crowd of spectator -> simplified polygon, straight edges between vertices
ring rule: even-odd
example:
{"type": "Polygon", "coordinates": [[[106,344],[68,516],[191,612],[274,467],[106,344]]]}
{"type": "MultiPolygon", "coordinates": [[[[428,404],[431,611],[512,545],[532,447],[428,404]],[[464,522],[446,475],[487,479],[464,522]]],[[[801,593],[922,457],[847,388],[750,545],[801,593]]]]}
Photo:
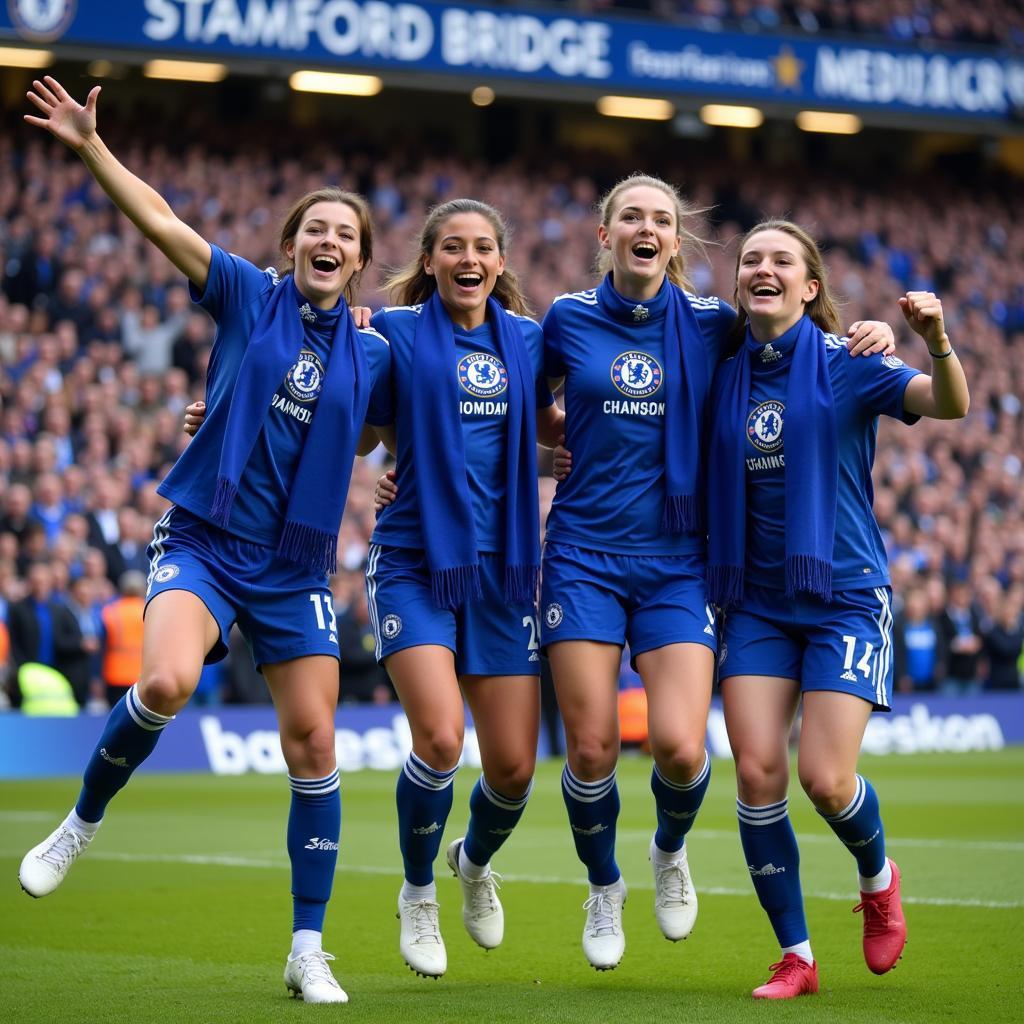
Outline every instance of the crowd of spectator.
{"type": "Polygon", "coordinates": [[[960,0],[534,0],[537,8],[567,7],[580,14],[614,14],[659,18],[713,31],[776,32],[860,36],[897,42],[922,42],[939,46],[954,44],[996,47],[1019,51],[1024,47],[1024,12],[1015,0],[978,0],[974,3],[964,3],[960,0]]]}
{"type": "MultiPolygon", "coordinates": [[[[190,303],[185,281],[108,203],[79,162],[49,141],[0,133],[0,648],[0,665],[41,658],[67,672],[80,705],[104,706],[111,680],[104,678],[108,638],[102,612],[147,571],[146,542],[165,505],[155,488],[187,440],[181,429],[184,405],[202,394],[214,325],[190,303]]],[[[1024,594],[1024,492],[1021,461],[1024,330],[1024,191],[989,171],[961,184],[936,172],[914,180],[859,178],[852,172],[738,165],[704,154],[692,166],[663,154],[647,166],[677,183],[704,213],[689,226],[710,243],[690,258],[696,289],[705,294],[732,295],[734,239],[764,213],[785,213],[814,231],[827,248],[833,282],[846,299],[846,322],[872,316],[896,323],[900,356],[924,368],[923,351],[902,324],[895,298],[909,288],[935,289],[944,299],[949,331],[970,379],[973,409],[965,422],[881,423],[874,504],[888,543],[900,616],[896,635],[900,690],[1018,688],[1024,594]]],[[[211,136],[182,150],[112,137],[113,147],[207,238],[264,266],[277,261],[265,242],[291,198],[328,180],[364,192],[372,203],[377,227],[374,265],[363,279],[362,302],[382,305],[381,268],[400,265],[427,206],[468,193],[503,209],[513,227],[512,257],[540,314],[558,293],[590,286],[596,245],[595,201],[603,188],[633,168],[582,154],[489,164],[421,150],[343,156],[322,142],[301,160],[273,160],[259,142],[263,128],[241,125],[228,152],[211,136]]],[[[384,701],[392,695],[386,676],[373,662],[361,572],[373,523],[372,490],[383,457],[380,451],[357,465],[339,541],[341,571],[333,585],[345,648],[342,699],[384,701]]],[[[210,700],[267,700],[259,678],[238,651],[201,691],[210,700]]],[[[540,480],[545,506],[555,484],[540,480]]]]}

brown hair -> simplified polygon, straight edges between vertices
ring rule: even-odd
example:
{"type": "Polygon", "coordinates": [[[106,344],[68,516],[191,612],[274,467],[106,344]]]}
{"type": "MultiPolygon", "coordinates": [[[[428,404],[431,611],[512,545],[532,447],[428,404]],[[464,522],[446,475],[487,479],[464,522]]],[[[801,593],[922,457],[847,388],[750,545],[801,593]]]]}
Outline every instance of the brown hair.
{"type": "Polygon", "coordinates": [[[293,262],[287,255],[286,246],[295,239],[305,214],[314,205],[320,202],[339,202],[351,208],[356,215],[359,229],[359,245],[363,268],[352,274],[344,289],[344,296],[347,302],[353,303],[362,274],[372,262],[373,244],[373,228],[369,206],[363,197],[334,186],[325,186],[307,193],[294,202],[286,214],[280,231],[279,244],[285,273],[293,270],[293,262]]]}
{"type": "MultiPolygon", "coordinates": [[[[413,254],[406,265],[388,274],[384,282],[392,301],[399,305],[411,305],[424,302],[436,291],[436,279],[425,272],[424,259],[432,253],[442,226],[451,217],[461,214],[477,214],[485,218],[493,229],[500,254],[505,258],[508,230],[501,214],[493,207],[478,200],[458,198],[433,207],[429,212],[416,242],[413,254]]],[[[507,264],[503,273],[495,282],[493,296],[503,308],[517,315],[530,315],[531,311],[515,272],[507,264]]]]}
{"type": "Polygon", "coordinates": [[[745,246],[754,235],[766,231],[780,231],[794,238],[800,245],[807,269],[808,280],[818,280],[819,286],[817,294],[806,306],[806,314],[819,328],[828,333],[839,333],[841,329],[838,300],[829,286],[828,275],[820,249],[808,232],[793,222],[782,219],[767,219],[757,224],[746,233],[740,243],[737,253],[734,277],[734,302],[738,315],[731,337],[737,349],[745,334],[749,315],[739,302],[738,277],[740,264],[745,246]]]}
{"type": "MultiPolygon", "coordinates": [[[[669,280],[679,287],[692,292],[695,288],[687,275],[687,253],[699,253],[706,258],[706,241],[684,227],[684,220],[705,213],[707,208],[699,208],[685,201],[675,186],[657,177],[639,172],[635,172],[620,181],[602,197],[599,207],[601,224],[609,230],[617,202],[626,190],[636,187],[648,187],[660,190],[671,200],[676,219],[676,231],[682,240],[679,252],[670,259],[666,271],[669,280]]],[[[595,262],[595,271],[603,278],[612,268],[612,254],[607,249],[600,249],[595,262]]]]}

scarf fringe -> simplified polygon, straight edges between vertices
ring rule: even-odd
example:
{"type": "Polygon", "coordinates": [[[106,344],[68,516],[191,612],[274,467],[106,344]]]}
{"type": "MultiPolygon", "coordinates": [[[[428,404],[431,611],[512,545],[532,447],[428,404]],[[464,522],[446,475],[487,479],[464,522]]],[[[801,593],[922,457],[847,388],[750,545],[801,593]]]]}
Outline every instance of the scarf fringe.
{"type": "Polygon", "coordinates": [[[695,495],[672,495],[667,497],[663,511],[662,524],[662,532],[674,534],[700,532],[701,520],[699,504],[695,495]]]}
{"type": "Polygon", "coordinates": [[[511,604],[531,604],[535,603],[539,579],[539,567],[535,565],[505,565],[505,599],[511,604]]]}
{"type": "Polygon", "coordinates": [[[278,553],[289,561],[303,565],[316,572],[326,575],[334,574],[337,570],[337,535],[308,525],[293,521],[286,521],[278,546],[278,553]]]}
{"type": "Polygon", "coordinates": [[[228,478],[224,476],[218,476],[214,496],[211,508],[211,516],[216,525],[226,529],[228,525],[233,504],[237,495],[238,486],[228,478]]]}
{"type": "Polygon", "coordinates": [[[742,600],[744,591],[744,568],[738,566],[714,565],[707,568],[707,580],[710,602],[723,608],[742,600]]]}
{"type": "Polygon", "coordinates": [[[482,591],[478,564],[469,564],[450,568],[431,570],[431,586],[433,601],[437,607],[445,609],[456,609],[468,598],[482,598],[482,591]]]}
{"type": "Polygon", "coordinates": [[[796,555],[787,557],[785,567],[787,597],[793,597],[798,592],[806,592],[818,597],[825,601],[831,601],[832,593],[832,567],[830,563],[822,559],[809,555],[796,555]]]}

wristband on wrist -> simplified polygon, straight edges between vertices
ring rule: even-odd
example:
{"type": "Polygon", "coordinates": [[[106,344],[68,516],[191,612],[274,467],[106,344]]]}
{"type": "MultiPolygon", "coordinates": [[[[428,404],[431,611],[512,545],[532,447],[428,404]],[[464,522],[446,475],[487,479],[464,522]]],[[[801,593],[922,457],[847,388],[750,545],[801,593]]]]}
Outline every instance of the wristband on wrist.
{"type": "Polygon", "coordinates": [[[940,360],[948,358],[952,355],[954,350],[950,347],[945,353],[939,353],[933,352],[929,347],[928,351],[931,358],[936,360],[940,360]]]}

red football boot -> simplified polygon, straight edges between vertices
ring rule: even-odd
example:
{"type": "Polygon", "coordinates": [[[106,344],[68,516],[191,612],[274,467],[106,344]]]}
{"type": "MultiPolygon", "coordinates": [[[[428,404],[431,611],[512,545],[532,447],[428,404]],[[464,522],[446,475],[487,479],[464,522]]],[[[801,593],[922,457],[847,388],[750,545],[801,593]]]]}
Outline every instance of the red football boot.
{"type": "Polygon", "coordinates": [[[819,989],[817,962],[809,963],[795,953],[787,953],[780,962],[773,965],[768,969],[774,973],[768,982],[753,990],[752,994],[755,999],[787,999],[809,994],[817,994],[819,989]]]}
{"type": "Polygon", "coordinates": [[[884,974],[893,968],[901,956],[907,937],[907,929],[900,898],[900,873],[896,864],[889,858],[893,879],[887,889],[876,893],[861,893],[861,901],[852,911],[864,913],[863,932],[863,954],[868,967],[875,974],[884,974]]]}

